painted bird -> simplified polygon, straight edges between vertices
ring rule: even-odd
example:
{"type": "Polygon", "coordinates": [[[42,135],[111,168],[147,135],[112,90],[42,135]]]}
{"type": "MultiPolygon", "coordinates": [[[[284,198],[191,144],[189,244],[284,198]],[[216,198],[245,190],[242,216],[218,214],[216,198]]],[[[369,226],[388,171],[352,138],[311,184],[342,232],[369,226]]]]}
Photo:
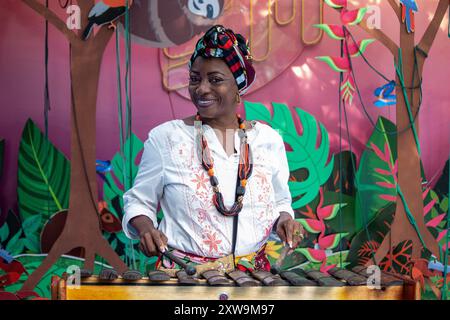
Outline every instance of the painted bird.
{"type": "Polygon", "coordinates": [[[12,262],[14,259],[10,253],[5,250],[1,248],[1,245],[0,248],[0,258],[4,260],[4,262],[8,264],[12,262]]]}
{"type": "Polygon", "coordinates": [[[417,4],[415,0],[400,0],[400,3],[402,7],[402,22],[406,24],[406,26],[408,33],[414,32],[415,31],[415,27],[414,12],[418,12],[418,8],[417,4]]]}
{"type": "Polygon", "coordinates": [[[133,0],[101,0],[97,2],[91,10],[88,16],[88,24],[84,31],[82,37],[85,41],[90,35],[93,29],[94,25],[103,26],[101,25],[110,24],[115,29],[115,25],[111,23],[127,12],[126,11],[127,2],[129,8],[132,4],[133,0]]]}
{"type": "Polygon", "coordinates": [[[100,178],[111,188],[111,186],[105,175],[106,173],[111,171],[112,170],[112,166],[111,161],[107,160],[106,161],[102,160],[96,160],[96,171],[100,178]]]}
{"type": "Polygon", "coordinates": [[[394,91],[396,84],[393,80],[388,83],[378,88],[374,91],[374,95],[378,98],[374,103],[375,106],[381,108],[386,106],[395,105],[396,103],[396,96],[394,91]]]}

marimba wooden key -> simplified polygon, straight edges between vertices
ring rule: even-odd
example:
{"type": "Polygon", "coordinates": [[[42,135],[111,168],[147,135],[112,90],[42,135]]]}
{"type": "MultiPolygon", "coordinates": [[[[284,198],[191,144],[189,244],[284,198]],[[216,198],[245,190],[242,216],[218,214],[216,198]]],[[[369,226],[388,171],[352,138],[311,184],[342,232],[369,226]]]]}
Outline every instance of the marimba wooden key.
{"type": "Polygon", "coordinates": [[[158,300],[225,299],[262,300],[275,300],[279,299],[292,300],[310,299],[335,300],[358,299],[370,300],[385,299],[390,300],[413,299],[420,299],[420,288],[418,284],[411,280],[384,272],[380,273],[380,289],[374,288],[369,281],[371,274],[367,274],[367,269],[363,267],[357,267],[351,270],[336,268],[330,269],[328,275],[315,270],[304,271],[299,269],[283,271],[277,276],[265,271],[256,271],[249,274],[236,270],[225,275],[213,270],[202,273],[203,278],[198,278],[187,275],[184,270],[177,272],[177,277],[166,281],[154,271],[152,277],[131,281],[120,278],[113,280],[103,280],[95,276],[81,279],[81,285],[77,287],[66,283],[66,278],[52,277],[52,299],[82,300],[86,299],[103,300],[158,300]]]}

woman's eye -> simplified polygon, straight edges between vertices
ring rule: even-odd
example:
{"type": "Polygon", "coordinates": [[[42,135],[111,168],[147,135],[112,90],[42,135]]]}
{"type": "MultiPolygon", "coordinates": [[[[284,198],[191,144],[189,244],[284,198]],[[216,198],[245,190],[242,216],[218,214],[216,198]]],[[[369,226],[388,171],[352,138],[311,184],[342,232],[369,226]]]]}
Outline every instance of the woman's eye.
{"type": "Polygon", "coordinates": [[[189,79],[190,83],[197,83],[201,80],[197,77],[190,77],[189,79]]]}
{"type": "Polygon", "coordinates": [[[219,78],[214,78],[210,79],[211,84],[212,83],[216,83],[215,84],[219,83],[223,81],[223,79],[219,78]]]}

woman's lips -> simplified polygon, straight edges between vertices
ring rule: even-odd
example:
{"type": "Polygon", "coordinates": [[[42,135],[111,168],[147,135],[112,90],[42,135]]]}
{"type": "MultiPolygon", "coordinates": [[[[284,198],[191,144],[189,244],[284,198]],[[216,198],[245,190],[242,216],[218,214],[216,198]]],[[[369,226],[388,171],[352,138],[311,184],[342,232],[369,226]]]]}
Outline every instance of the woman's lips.
{"type": "Polygon", "coordinates": [[[206,108],[209,107],[215,103],[217,101],[214,99],[200,99],[198,100],[197,101],[197,105],[202,108],[206,108]]]}

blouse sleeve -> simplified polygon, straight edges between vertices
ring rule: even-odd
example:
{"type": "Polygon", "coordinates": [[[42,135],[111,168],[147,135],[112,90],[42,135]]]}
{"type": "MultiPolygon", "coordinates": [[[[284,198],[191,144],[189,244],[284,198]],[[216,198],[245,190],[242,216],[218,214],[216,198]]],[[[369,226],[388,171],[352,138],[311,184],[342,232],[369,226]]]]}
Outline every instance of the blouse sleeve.
{"type": "Polygon", "coordinates": [[[142,215],[149,217],[152,221],[156,229],[157,221],[156,211],[158,207],[158,203],[162,196],[164,187],[164,168],[163,159],[156,142],[156,138],[151,130],[148,138],[144,144],[144,149],[137,175],[135,179],[133,187],[126,192],[123,197],[124,205],[124,215],[122,221],[122,227],[126,236],[135,240],[138,236],[136,230],[128,223],[131,219],[137,216],[142,215]]]}
{"type": "Polygon", "coordinates": [[[294,212],[291,206],[292,201],[291,194],[289,189],[288,182],[290,174],[289,167],[286,155],[286,151],[282,137],[277,133],[277,138],[274,147],[275,162],[275,166],[273,175],[272,180],[275,196],[275,200],[276,210],[279,213],[283,211],[289,213],[294,219],[294,212]]]}

